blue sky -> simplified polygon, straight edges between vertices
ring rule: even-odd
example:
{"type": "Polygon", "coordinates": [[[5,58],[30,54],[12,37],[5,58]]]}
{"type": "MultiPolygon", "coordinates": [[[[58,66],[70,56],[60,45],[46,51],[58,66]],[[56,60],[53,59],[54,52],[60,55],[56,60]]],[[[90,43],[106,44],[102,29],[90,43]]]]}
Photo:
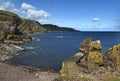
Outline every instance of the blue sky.
{"type": "Polygon", "coordinates": [[[56,25],[66,27],[71,27],[79,30],[86,31],[120,31],[120,25],[119,27],[120,19],[120,0],[0,0],[0,9],[3,10],[10,11],[16,13],[20,16],[24,18],[33,19],[38,21],[41,23],[55,24],[56,25]]]}

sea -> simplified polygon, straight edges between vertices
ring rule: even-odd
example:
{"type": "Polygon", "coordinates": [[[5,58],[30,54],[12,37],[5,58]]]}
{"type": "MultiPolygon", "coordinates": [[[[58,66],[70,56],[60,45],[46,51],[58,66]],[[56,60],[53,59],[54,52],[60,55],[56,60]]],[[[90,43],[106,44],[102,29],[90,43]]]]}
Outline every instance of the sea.
{"type": "Polygon", "coordinates": [[[39,68],[46,69],[46,70],[51,69],[57,71],[59,71],[61,69],[61,65],[62,61],[63,61],[68,58],[79,52],[80,43],[85,39],[89,38],[93,38],[95,40],[100,40],[102,44],[103,52],[107,51],[107,49],[115,45],[120,43],[120,32],[51,32],[47,33],[40,33],[32,34],[31,36],[33,37],[33,41],[25,44],[23,44],[20,46],[26,49],[25,51],[21,51],[17,53],[15,57],[10,60],[13,64],[18,64],[28,66],[39,68]]]}

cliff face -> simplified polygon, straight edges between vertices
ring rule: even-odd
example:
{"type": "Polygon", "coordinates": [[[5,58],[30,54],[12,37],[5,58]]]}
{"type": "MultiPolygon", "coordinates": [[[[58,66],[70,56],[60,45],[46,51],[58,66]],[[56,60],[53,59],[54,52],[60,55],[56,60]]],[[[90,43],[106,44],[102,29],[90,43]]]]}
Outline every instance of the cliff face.
{"type": "Polygon", "coordinates": [[[18,28],[21,32],[26,34],[30,33],[39,32],[45,32],[46,30],[47,29],[43,28],[39,22],[33,20],[23,19],[22,20],[22,21],[20,25],[19,24],[18,28]]]}
{"type": "Polygon", "coordinates": [[[0,38],[1,40],[9,38],[14,38],[15,36],[14,35],[26,34],[31,33],[40,32],[44,32],[47,30],[41,26],[39,22],[33,20],[23,19],[21,18],[16,14],[6,11],[4,11],[0,10],[0,38]]]}
{"type": "Polygon", "coordinates": [[[38,22],[33,20],[25,19],[20,18],[18,15],[11,12],[5,11],[0,10],[0,36],[1,34],[3,38],[7,37],[7,35],[11,34],[13,35],[26,34],[38,32],[53,32],[60,31],[58,32],[63,31],[65,32],[68,31],[70,32],[77,31],[71,28],[61,27],[54,25],[50,24],[46,24],[42,25],[38,22]]]}
{"type": "Polygon", "coordinates": [[[11,13],[12,12],[2,11],[0,9],[0,31],[5,31],[6,33],[17,34],[21,34],[19,30],[18,31],[17,27],[21,22],[21,20],[18,15],[11,13]]]}
{"type": "Polygon", "coordinates": [[[9,35],[19,35],[23,33],[19,31],[17,27],[18,27],[18,26],[21,22],[21,20],[19,16],[10,12],[0,10],[0,39],[4,39],[9,35]]]}

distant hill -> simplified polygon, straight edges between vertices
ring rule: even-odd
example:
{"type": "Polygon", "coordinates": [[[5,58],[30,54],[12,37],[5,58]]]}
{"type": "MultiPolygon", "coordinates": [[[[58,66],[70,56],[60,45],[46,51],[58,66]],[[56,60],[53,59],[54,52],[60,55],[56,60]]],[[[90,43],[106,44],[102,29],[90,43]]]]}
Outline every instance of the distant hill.
{"type": "Polygon", "coordinates": [[[62,27],[60,27],[56,25],[50,24],[43,24],[43,26],[42,24],[43,28],[47,29],[48,32],[72,32],[79,31],[72,28],[62,27]]]}

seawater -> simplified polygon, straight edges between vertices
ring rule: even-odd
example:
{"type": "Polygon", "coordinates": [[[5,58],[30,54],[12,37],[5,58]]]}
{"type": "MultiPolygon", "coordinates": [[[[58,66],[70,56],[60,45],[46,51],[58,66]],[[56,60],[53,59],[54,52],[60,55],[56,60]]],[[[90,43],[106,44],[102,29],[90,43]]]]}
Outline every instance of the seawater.
{"type": "Polygon", "coordinates": [[[120,43],[120,32],[49,32],[51,33],[46,33],[34,34],[33,36],[34,40],[31,42],[26,44],[20,45],[25,48],[27,47],[31,47],[34,49],[27,49],[26,51],[22,51],[18,53],[19,55],[11,59],[11,62],[15,64],[27,65],[28,66],[47,69],[52,69],[58,71],[61,69],[61,65],[62,61],[70,57],[76,53],[79,52],[79,48],[80,44],[84,39],[89,38],[93,38],[95,40],[101,40],[102,45],[103,49],[103,51],[105,51],[109,48],[115,45],[120,43]],[[37,39],[40,39],[38,42],[37,39]]]}

